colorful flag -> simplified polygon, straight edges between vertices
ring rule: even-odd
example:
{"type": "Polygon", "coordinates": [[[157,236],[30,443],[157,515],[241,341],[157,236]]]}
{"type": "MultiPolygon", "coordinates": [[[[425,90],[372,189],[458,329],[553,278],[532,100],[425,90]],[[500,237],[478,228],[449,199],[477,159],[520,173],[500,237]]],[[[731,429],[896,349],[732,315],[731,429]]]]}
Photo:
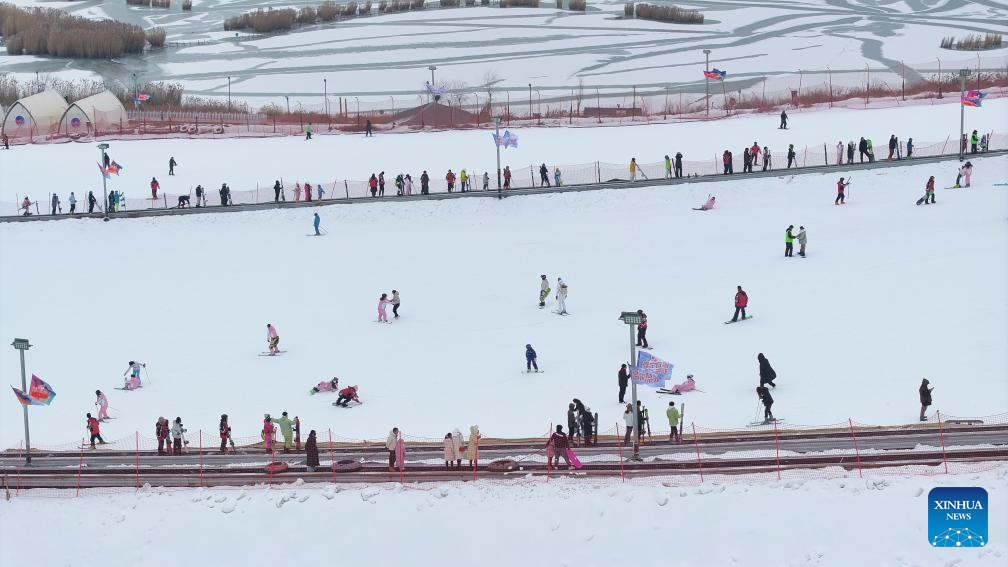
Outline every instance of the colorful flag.
{"type": "Polygon", "coordinates": [[[137,102],[144,102],[150,99],[150,95],[145,92],[141,92],[136,95],[134,100],[137,102]]]}
{"type": "Polygon", "coordinates": [[[715,68],[709,71],[703,71],[704,76],[709,79],[721,81],[725,79],[727,72],[715,68]]]}
{"type": "Polygon", "coordinates": [[[505,149],[510,146],[511,147],[518,148],[518,136],[512,133],[507,129],[503,135],[492,134],[492,137],[496,145],[504,147],[505,149]]]}
{"type": "Polygon", "coordinates": [[[982,101],[987,95],[986,93],[976,90],[970,90],[961,97],[961,101],[962,105],[972,107],[981,107],[982,101]]]}
{"type": "Polygon", "coordinates": [[[55,393],[51,386],[33,374],[30,388],[27,393],[13,386],[12,387],[17,398],[24,405],[50,405],[55,396],[55,393]]]}
{"type": "Polygon", "coordinates": [[[107,169],[103,167],[100,161],[97,165],[104,178],[108,178],[109,177],[109,173],[107,169]]]}
{"type": "Polygon", "coordinates": [[[637,365],[631,368],[631,376],[635,384],[657,388],[664,387],[671,377],[673,366],[672,364],[653,356],[646,351],[638,352],[637,365]]]}
{"type": "Polygon", "coordinates": [[[123,167],[113,160],[110,164],[108,168],[108,173],[114,173],[118,176],[123,167]]]}

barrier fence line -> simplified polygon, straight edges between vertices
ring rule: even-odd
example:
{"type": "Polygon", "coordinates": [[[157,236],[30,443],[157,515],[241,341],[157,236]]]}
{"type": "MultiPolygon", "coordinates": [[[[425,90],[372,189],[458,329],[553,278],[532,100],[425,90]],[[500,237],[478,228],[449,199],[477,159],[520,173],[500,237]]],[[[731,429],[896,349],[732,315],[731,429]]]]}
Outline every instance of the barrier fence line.
{"type": "Polygon", "coordinates": [[[200,469],[199,476],[199,486],[202,487],[204,486],[203,471],[203,441],[202,428],[199,431],[199,465],[200,469]]]}
{"type": "Polygon", "coordinates": [[[330,456],[332,477],[332,481],[335,485],[336,481],[336,472],[337,468],[336,461],[334,457],[334,454],[331,429],[330,427],[328,430],[330,456]]]}
{"type": "Polygon", "coordinates": [[[691,422],[691,426],[693,431],[694,440],[696,451],[698,466],[699,466],[700,482],[703,483],[703,468],[702,461],[700,455],[698,443],[698,439],[694,422],[691,422]]]}
{"type": "Polygon", "coordinates": [[[625,482],[624,466],[623,449],[624,442],[620,441],[619,424],[617,420],[615,428],[617,439],[617,444],[619,448],[620,473],[621,481],[625,482]]]}
{"type": "Polygon", "coordinates": [[[775,418],[773,421],[774,429],[775,449],[776,453],[777,475],[777,479],[780,480],[781,478],[780,460],[779,439],[779,435],[778,431],[777,422],[775,418]]]}
{"type": "Polygon", "coordinates": [[[936,417],[939,429],[941,444],[943,459],[945,470],[945,474],[948,474],[948,464],[946,451],[944,441],[944,437],[940,414],[940,410],[936,410],[936,417]]]}
{"type": "Polygon", "coordinates": [[[853,423],[851,418],[848,418],[851,436],[855,448],[858,470],[859,478],[863,478],[860,455],[857,439],[854,432],[853,423]]]}
{"type": "Polygon", "coordinates": [[[140,488],[139,465],[139,432],[137,431],[135,432],[136,444],[136,457],[135,461],[136,483],[136,488],[138,489],[140,488]]]}
{"type": "Polygon", "coordinates": [[[78,468],[76,494],[79,498],[81,479],[81,474],[83,465],[84,445],[84,439],[82,438],[80,446],[80,459],[78,468]]]}

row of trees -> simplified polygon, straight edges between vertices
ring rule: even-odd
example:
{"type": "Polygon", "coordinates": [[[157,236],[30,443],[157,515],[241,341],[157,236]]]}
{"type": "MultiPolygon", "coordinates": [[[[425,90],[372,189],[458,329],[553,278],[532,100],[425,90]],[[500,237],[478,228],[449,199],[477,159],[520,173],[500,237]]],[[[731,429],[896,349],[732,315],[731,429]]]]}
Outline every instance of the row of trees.
{"type": "Polygon", "coordinates": [[[165,32],[160,27],[145,31],[138,25],[108,20],[98,21],[72,15],[57,9],[43,8],[21,8],[9,3],[0,3],[0,34],[4,37],[7,53],[11,55],[29,54],[73,58],[111,58],[126,54],[141,54],[147,43],[156,46],[164,46],[165,32]]]}

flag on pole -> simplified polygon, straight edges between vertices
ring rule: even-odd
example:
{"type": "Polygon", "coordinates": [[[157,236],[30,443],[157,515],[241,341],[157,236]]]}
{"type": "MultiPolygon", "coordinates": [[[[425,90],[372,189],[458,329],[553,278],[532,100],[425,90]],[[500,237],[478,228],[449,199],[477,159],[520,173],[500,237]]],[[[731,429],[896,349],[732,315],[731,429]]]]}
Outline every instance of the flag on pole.
{"type": "Polygon", "coordinates": [[[506,148],[510,146],[511,147],[518,148],[518,136],[512,133],[507,129],[503,135],[492,134],[492,137],[496,145],[506,148]]]}
{"type": "Polygon", "coordinates": [[[137,102],[145,102],[150,99],[150,95],[148,93],[144,92],[139,92],[135,97],[134,101],[137,102]]]}
{"type": "Polygon", "coordinates": [[[631,376],[634,383],[643,386],[648,386],[654,388],[660,388],[665,386],[671,376],[674,365],[654,356],[647,352],[638,352],[637,363],[631,370],[631,376]]]}
{"type": "Polygon", "coordinates": [[[982,101],[988,94],[978,90],[969,90],[961,98],[962,105],[972,107],[981,107],[982,101]]]}
{"type": "Polygon", "coordinates": [[[123,167],[113,160],[107,169],[109,173],[114,173],[118,176],[123,167]]]}
{"type": "Polygon", "coordinates": [[[31,384],[27,393],[13,386],[11,387],[19,401],[24,405],[50,405],[55,396],[55,393],[51,386],[33,374],[31,384]]]}
{"type": "Polygon", "coordinates": [[[725,79],[727,72],[716,68],[709,71],[706,70],[702,72],[706,78],[713,80],[722,81],[725,79]]]}

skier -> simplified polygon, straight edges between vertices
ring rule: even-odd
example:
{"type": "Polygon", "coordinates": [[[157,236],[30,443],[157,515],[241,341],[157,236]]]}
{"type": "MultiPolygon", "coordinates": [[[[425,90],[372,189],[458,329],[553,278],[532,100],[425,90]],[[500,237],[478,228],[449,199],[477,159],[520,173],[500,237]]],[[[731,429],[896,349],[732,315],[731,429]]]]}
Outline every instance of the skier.
{"type": "Polygon", "coordinates": [[[622,364],[618,374],[618,381],[619,393],[618,400],[620,404],[625,403],[624,399],[629,380],[629,372],[627,364],[622,364]]]}
{"type": "Polygon", "coordinates": [[[159,183],[154,176],[151,181],[150,186],[152,196],[152,200],[156,200],[158,197],[157,193],[160,187],[159,183]]]}
{"type": "Polygon", "coordinates": [[[358,386],[353,385],[342,389],[338,393],[338,398],[334,405],[346,408],[351,400],[361,405],[362,403],[358,396],[358,386]]]}
{"type": "Polygon", "coordinates": [[[469,177],[465,169],[461,169],[459,174],[460,188],[460,192],[467,192],[467,185],[469,177]]]}
{"type": "Polygon", "coordinates": [[[73,191],[71,191],[68,201],[70,206],[69,213],[71,215],[75,214],[77,200],[73,191]]]}
{"type": "Polygon", "coordinates": [[[100,444],[106,444],[102,437],[101,438],[99,420],[95,418],[88,412],[86,415],[86,426],[90,434],[90,441],[91,449],[96,449],[95,443],[96,439],[100,444]]]}
{"type": "Polygon", "coordinates": [[[855,146],[853,140],[849,140],[847,147],[847,164],[853,164],[853,159],[855,150],[855,146]]]}
{"type": "Polygon", "coordinates": [[[892,160],[898,145],[898,142],[894,134],[891,134],[888,144],[889,152],[886,160],[892,160]]]}
{"type": "Polygon", "coordinates": [[[206,193],[202,186],[198,184],[195,189],[196,195],[196,207],[198,208],[206,206],[206,193]]]}
{"type": "Polygon", "coordinates": [[[339,380],[336,376],[332,380],[326,381],[325,380],[320,382],[314,387],[310,391],[310,396],[315,394],[323,391],[328,392],[338,391],[338,386],[339,380]]]}
{"type": "Polygon", "coordinates": [[[908,138],[906,146],[906,159],[912,159],[913,147],[913,140],[912,138],[908,138]]]}
{"type": "Polygon", "coordinates": [[[384,171],[381,171],[378,176],[379,194],[378,192],[379,197],[383,197],[384,195],[385,184],[384,171]]]}
{"type": "Polygon", "coordinates": [[[167,447],[169,454],[171,450],[170,445],[170,441],[168,441],[169,433],[169,423],[167,419],[162,416],[156,421],[155,432],[158,443],[158,455],[165,455],[165,448],[167,447]]]}
{"type": "Polygon", "coordinates": [[[61,213],[61,208],[60,201],[57,194],[53,192],[51,199],[51,214],[56,216],[58,208],[61,213]]]}
{"type": "Polygon", "coordinates": [[[919,388],[919,395],[921,406],[919,421],[928,421],[925,413],[927,409],[932,403],[932,395],[933,387],[928,387],[929,381],[925,378],[924,378],[919,388]]]}
{"type": "Polygon", "coordinates": [[[836,162],[838,166],[843,164],[844,145],[841,139],[838,143],[836,149],[836,162]]]}
{"type": "Polygon", "coordinates": [[[95,405],[99,408],[98,419],[100,421],[104,421],[109,419],[108,412],[109,403],[106,395],[100,390],[95,390],[96,398],[95,405]]]}
{"type": "Polygon", "coordinates": [[[677,152],[675,156],[674,171],[675,176],[677,179],[682,177],[683,173],[682,162],[682,157],[683,157],[681,153],[677,152]]]}
{"type": "Polygon", "coordinates": [[[760,384],[761,387],[769,383],[774,389],[776,386],[774,380],[776,379],[777,375],[771,366],[768,360],[763,353],[759,353],[757,357],[759,366],[760,384]]]}
{"type": "Polygon", "coordinates": [[[429,195],[429,176],[424,169],[420,177],[421,187],[421,195],[429,195]]]}
{"type": "Polygon", "coordinates": [[[794,239],[793,232],[793,225],[788,225],[790,226],[786,229],[785,242],[785,257],[793,257],[793,243],[794,239]]]}
{"type": "Polygon", "coordinates": [[[91,214],[93,213],[97,200],[92,191],[88,191],[88,213],[91,214]]]}
{"type": "Polygon", "coordinates": [[[558,293],[556,297],[558,304],[558,308],[557,313],[561,315],[567,315],[565,304],[568,291],[568,286],[562,279],[558,277],[558,293]]]}
{"type": "Polygon", "coordinates": [[[796,153],[794,149],[794,145],[790,143],[788,147],[787,158],[787,169],[790,169],[793,162],[796,168],[797,166],[796,157],[796,153]]]}
{"type": "Polygon", "coordinates": [[[781,121],[780,124],[779,129],[787,129],[787,124],[788,116],[786,112],[786,110],[782,110],[782,112],[780,116],[781,121]]]}
{"type": "Polygon", "coordinates": [[[306,126],[305,131],[306,135],[305,140],[307,141],[312,139],[312,125],[310,121],[306,126]]]}
{"type": "Polygon", "coordinates": [[[391,302],[393,307],[393,312],[394,318],[399,318],[398,310],[400,306],[401,302],[400,294],[397,290],[393,289],[392,294],[391,302]]]}
{"type": "Polygon", "coordinates": [[[924,196],[917,201],[916,204],[919,205],[922,203],[927,204],[933,204],[935,201],[935,183],[934,176],[930,176],[926,184],[924,196]]]}
{"type": "Polygon", "coordinates": [[[382,293],[377,306],[378,312],[378,318],[377,322],[389,323],[387,317],[386,308],[391,302],[388,298],[387,293],[382,293]]]}
{"type": "Polygon", "coordinates": [[[563,431],[563,425],[557,425],[555,433],[552,433],[547,443],[548,446],[552,448],[552,463],[554,468],[558,467],[560,458],[564,459],[567,469],[571,467],[570,459],[567,453],[569,445],[569,438],[563,431]]]}
{"type": "Polygon", "coordinates": [[[289,454],[292,443],[293,431],[292,427],[294,422],[290,420],[286,411],[283,411],[280,419],[272,419],[271,421],[279,426],[284,439],[283,446],[283,452],[289,454]]]}
{"type": "Polygon", "coordinates": [[[365,133],[366,137],[373,137],[373,128],[370,119],[368,119],[367,118],[365,127],[366,131],[365,133]]]}
{"type": "Polygon", "coordinates": [[[511,185],[512,173],[509,166],[505,166],[503,174],[504,182],[504,190],[509,190],[511,185]]]}
{"type": "Polygon", "coordinates": [[[764,413],[764,424],[769,423],[775,420],[771,410],[774,401],[769,391],[766,387],[760,386],[756,388],[757,395],[762,402],[765,408],[764,413]]]}
{"type": "Polygon", "coordinates": [[[172,445],[172,454],[177,456],[182,454],[183,444],[188,445],[188,441],[184,439],[184,434],[187,430],[183,425],[181,418],[177,416],[174,421],[171,427],[172,445]]]}
{"type": "Polygon", "coordinates": [[[772,156],[768,148],[768,146],[764,146],[762,155],[763,161],[762,171],[772,170],[772,156]]]}
{"type": "Polygon", "coordinates": [[[169,166],[169,176],[174,175],[174,168],[177,164],[177,163],[173,156],[171,156],[168,164],[169,166]]]}
{"type": "Polygon", "coordinates": [[[314,214],[313,227],[314,225],[315,236],[321,235],[320,230],[320,217],[317,211],[314,214]]]}
{"type": "Polygon", "coordinates": [[[278,345],[280,340],[276,328],[269,323],[267,325],[267,332],[268,352],[271,356],[279,353],[278,345]]]}
{"type": "Polygon", "coordinates": [[[219,423],[219,433],[221,441],[220,450],[221,454],[226,454],[227,450],[227,444],[231,437],[231,428],[228,422],[228,418],[227,414],[222,414],[219,423]]]}
{"type": "Polygon", "coordinates": [[[542,163],[539,169],[540,177],[540,187],[544,186],[544,185],[548,187],[551,186],[549,179],[549,173],[548,169],[544,163],[542,163]]]}
{"type": "Polygon", "coordinates": [[[740,312],[744,321],[746,318],[745,309],[748,302],[748,297],[746,292],[739,285],[737,288],[737,292],[734,299],[735,311],[731,322],[737,322],[740,312]]]}
{"type": "Polygon", "coordinates": [[[978,152],[978,145],[979,139],[977,130],[973,130],[970,137],[970,153],[975,154],[978,152]]]}
{"type": "Polygon", "coordinates": [[[630,172],[630,180],[631,182],[635,181],[637,170],[637,164],[634,156],[630,162],[629,166],[630,172]]]}
{"type": "Polygon", "coordinates": [[[559,187],[562,185],[561,180],[561,172],[559,168],[560,167],[555,167],[554,170],[554,185],[555,187],[559,187]]]}
{"type": "Polygon", "coordinates": [[[527,373],[532,372],[532,368],[535,368],[535,372],[540,372],[537,363],[537,353],[530,344],[526,344],[526,350],[525,352],[527,364],[527,373]]]}
{"type": "Polygon", "coordinates": [[[313,472],[320,467],[319,454],[317,443],[317,435],[315,430],[310,430],[305,446],[306,458],[306,465],[308,472],[313,472]]]}
{"type": "Polygon", "coordinates": [[[539,302],[539,307],[544,309],[546,299],[551,290],[546,275],[542,273],[541,278],[541,288],[539,302]]]}
{"type": "Polygon", "coordinates": [[[675,406],[675,402],[670,400],[669,407],[666,412],[670,427],[669,441],[681,442],[681,434],[679,430],[679,425],[680,415],[679,411],[675,406]]]}
{"type": "Polygon", "coordinates": [[[127,378],[124,385],[124,389],[129,390],[139,389],[142,386],[140,376],[141,372],[141,368],[145,368],[145,363],[141,363],[131,360],[127,369],[124,373],[125,377],[128,373],[130,378],[127,378]]]}
{"type": "Polygon", "coordinates": [[[377,196],[378,180],[376,174],[372,173],[368,181],[372,199],[377,196]]]}
{"type": "Polygon", "coordinates": [[[665,175],[666,179],[672,178],[672,165],[671,158],[667,154],[664,156],[665,160],[665,175]]]}
{"type": "Polygon", "coordinates": [[[807,234],[804,226],[799,226],[799,232],[797,238],[799,242],[799,256],[804,258],[806,255],[805,251],[807,242],[807,234]]]}
{"type": "Polygon", "coordinates": [[[972,162],[967,161],[963,169],[965,169],[964,175],[965,187],[971,187],[971,179],[973,168],[972,162]]]}
{"type": "Polygon", "coordinates": [[[456,177],[454,173],[449,169],[445,177],[447,185],[447,190],[450,194],[454,188],[454,184],[456,177]]]}
{"type": "Polygon", "coordinates": [[[637,337],[636,346],[648,349],[649,347],[646,335],[647,329],[648,327],[647,316],[642,309],[638,309],[637,313],[640,317],[640,322],[637,326],[637,337]]]}
{"type": "Polygon", "coordinates": [[[267,412],[264,416],[263,428],[261,434],[265,444],[265,449],[266,453],[271,453],[273,449],[273,438],[275,431],[275,427],[269,414],[267,412]]]}
{"type": "Polygon", "coordinates": [[[844,179],[842,176],[837,183],[837,196],[835,200],[835,205],[840,205],[844,204],[845,200],[845,190],[848,185],[849,187],[849,181],[845,183],[844,179]]]}

